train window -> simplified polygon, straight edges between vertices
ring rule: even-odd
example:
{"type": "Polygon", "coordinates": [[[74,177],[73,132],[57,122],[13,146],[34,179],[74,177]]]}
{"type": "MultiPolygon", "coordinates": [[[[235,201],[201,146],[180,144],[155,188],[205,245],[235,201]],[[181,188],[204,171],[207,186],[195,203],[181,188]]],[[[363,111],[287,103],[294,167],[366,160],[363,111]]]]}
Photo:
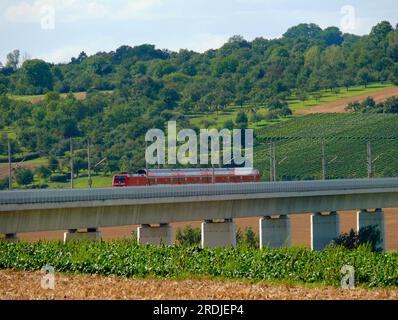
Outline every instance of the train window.
{"type": "Polygon", "coordinates": [[[194,177],[188,177],[186,180],[186,184],[199,184],[200,182],[200,178],[194,177]]]}
{"type": "Polygon", "coordinates": [[[203,180],[200,182],[205,183],[212,183],[212,178],[210,177],[204,177],[200,180],[203,180]]]}
{"type": "Polygon", "coordinates": [[[235,176],[230,178],[231,182],[232,182],[236,183],[241,182],[241,176],[235,176]]]}
{"type": "Polygon", "coordinates": [[[178,184],[186,184],[186,179],[184,178],[180,178],[176,179],[178,184]]]}
{"type": "Polygon", "coordinates": [[[219,183],[228,183],[229,181],[229,177],[225,176],[221,176],[219,177],[215,180],[219,183]]]}
{"type": "Polygon", "coordinates": [[[124,176],[115,176],[114,180],[116,181],[114,182],[125,182],[126,181],[126,177],[124,176]]]}
{"type": "Polygon", "coordinates": [[[157,180],[157,184],[169,184],[171,183],[170,179],[164,178],[160,178],[158,179],[157,180]]]}

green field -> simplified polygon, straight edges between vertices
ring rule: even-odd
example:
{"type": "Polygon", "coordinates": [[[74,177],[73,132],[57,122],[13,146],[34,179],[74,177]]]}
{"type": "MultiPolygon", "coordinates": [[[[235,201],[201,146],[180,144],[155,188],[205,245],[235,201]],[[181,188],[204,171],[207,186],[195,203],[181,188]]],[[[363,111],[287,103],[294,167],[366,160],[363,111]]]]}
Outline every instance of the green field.
{"type": "MultiPolygon", "coordinates": [[[[19,101],[22,101],[36,103],[43,101],[45,98],[45,94],[40,94],[42,95],[8,95],[9,98],[19,101]]],[[[73,94],[76,98],[80,100],[84,100],[86,97],[86,92],[74,92],[73,94]]],[[[110,90],[101,90],[102,93],[111,93],[114,91],[110,90]]],[[[66,93],[62,93],[64,94],[60,94],[61,98],[65,98],[68,94],[66,93]]]]}
{"type": "MultiPolygon", "coordinates": [[[[368,138],[372,139],[374,176],[379,177],[398,176],[398,139],[384,139],[393,136],[398,137],[398,115],[368,114],[320,114],[298,117],[293,116],[270,121],[266,120],[261,120],[257,122],[249,122],[249,127],[255,129],[255,166],[260,169],[264,180],[269,180],[269,138],[276,138],[277,174],[279,180],[289,180],[320,179],[322,175],[321,154],[321,138],[325,137],[326,169],[327,178],[361,178],[367,176],[367,169],[366,146],[368,138]]],[[[195,114],[190,116],[191,124],[201,128],[205,126],[212,128],[223,128],[224,122],[228,120],[235,120],[237,113],[243,108],[235,106],[229,106],[223,111],[206,114],[195,114]]],[[[366,90],[362,87],[352,87],[348,92],[342,89],[338,95],[328,91],[320,101],[324,102],[333,101],[351,96],[382,90],[393,86],[389,84],[373,83],[366,90]]],[[[111,186],[112,177],[93,176],[93,187],[107,187],[111,186]]],[[[36,178],[35,183],[46,183],[52,188],[68,188],[71,183],[57,183],[40,181],[36,178]]],[[[82,177],[75,180],[75,188],[84,188],[88,186],[87,177],[82,177]]],[[[27,164],[46,165],[47,157],[42,157],[23,162],[27,164]]],[[[298,110],[303,108],[302,103],[292,98],[289,102],[291,108],[298,110]]],[[[1,133],[16,137],[12,127],[2,128],[1,133]]],[[[264,108],[257,108],[256,112],[261,115],[266,115],[268,111],[264,108]]],[[[314,104],[314,100],[308,100],[304,107],[310,107],[314,104]]],[[[242,109],[248,113],[250,119],[251,108],[246,107],[242,109]]],[[[15,155],[22,159],[26,154],[15,155]]],[[[6,163],[7,157],[3,156],[2,161],[6,163]]]]}
{"type": "Polygon", "coordinates": [[[325,148],[327,177],[332,179],[337,178],[362,178],[367,177],[367,141],[371,140],[375,177],[385,177],[398,176],[398,115],[368,114],[351,114],[317,114],[294,118],[282,124],[271,125],[255,131],[256,138],[255,145],[255,164],[261,171],[266,180],[269,176],[269,139],[273,138],[276,142],[277,170],[279,179],[283,180],[304,179],[320,179],[322,170],[321,159],[322,151],[321,140],[324,139],[325,148]]]}
{"type": "MultiPolygon", "coordinates": [[[[356,86],[350,87],[347,92],[347,88],[339,88],[339,93],[335,93],[330,91],[318,91],[308,96],[308,100],[304,102],[300,101],[293,95],[287,100],[289,107],[293,111],[304,110],[319,105],[365,94],[369,94],[385,90],[394,87],[394,85],[387,83],[371,83],[366,89],[362,86],[356,86]],[[317,101],[314,97],[321,92],[322,98],[317,101]]],[[[218,112],[214,112],[202,114],[194,114],[190,116],[190,123],[201,128],[209,126],[211,128],[223,128],[225,121],[230,120],[234,121],[239,111],[243,111],[249,116],[249,127],[255,129],[261,128],[270,124],[283,122],[287,119],[277,119],[269,121],[263,119],[257,122],[250,121],[250,116],[253,109],[263,118],[268,114],[267,110],[263,105],[255,108],[251,106],[245,106],[241,107],[237,106],[228,106],[225,110],[218,112]]]]}
{"type": "Polygon", "coordinates": [[[356,86],[350,87],[347,92],[347,88],[339,88],[339,93],[335,93],[330,91],[325,91],[317,92],[313,94],[309,95],[308,99],[304,102],[300,101],[293,95],[288,101],[290,108],[294,111],[304,110],[318,105],[322,105],[323,103],[332,102],[365,94],[369,94],[385,90],[394,87],[394,85],[387,83],[372,83],[365,88],[362,86],[356,86]],[[317,93],[322,93],[322,98],[318,100],[314,99],[317,93]]]}
{"type": "MultiPolygon", "coordinates": [[[[101,188],[112,187],[112,176],[92,176],[92,180],[93,182],[92,187],[95,188],[101,188]]],[[[74,187],[77,188],[88,188],[88,178],[86,175],[85,177],[81,177],[77,178],[74,179],[74,187]]],[[[48,184],[50,188],[69,188],[70,186],[70,182],[64,183],[50,182],[46,182],[44,183],[48,184]]]]}
{"type": "Polygon", "coordinates": [[[340,286],[342,266],[350,265],[355,268],[355,286],[377,288],[398,286],[398,252],[390,253],[376,253],[365,247],[350,251],[339,247],[331,247],[323,251],[313,251],[303,248],[290,248],[258,250],[242,246],[235,248],[202,249],[197,247],[140,246],[133,240],[121,240],[110,242],[69,242],[65,244],[58,242],[16,243],[0,242],[0,269],[8,269],[32,271],[40,270],[44,265],[52,265],[56,272],[89,274],[110,275],[125,277],[143,278],[178,279],[203,277],[233,280],[274,281],[296,284],[314,284],[340,286]]]}

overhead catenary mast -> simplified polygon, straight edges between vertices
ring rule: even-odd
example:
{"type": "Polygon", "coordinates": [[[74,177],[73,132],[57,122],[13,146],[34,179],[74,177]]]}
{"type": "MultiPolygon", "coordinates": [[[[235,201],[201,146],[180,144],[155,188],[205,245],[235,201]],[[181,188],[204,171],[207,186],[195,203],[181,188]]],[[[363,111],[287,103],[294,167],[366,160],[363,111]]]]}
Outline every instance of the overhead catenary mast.
{"type": "Polygon", "coordinates": [[[9,169],[8,167],[9,171],[9,190],[12,190],[12,169],[11,152],[11,147],[10,140],[8,140],[8,161],[9,169]]]}
{"type": "Polygon", "coordinates": [[[74,186],[74,172],[73,161],[74,163],[73,154],[73,150],[72,137],[70,137],[70,167],[71,171],[70,182],[70,186],[73,190],[74,186]]]}

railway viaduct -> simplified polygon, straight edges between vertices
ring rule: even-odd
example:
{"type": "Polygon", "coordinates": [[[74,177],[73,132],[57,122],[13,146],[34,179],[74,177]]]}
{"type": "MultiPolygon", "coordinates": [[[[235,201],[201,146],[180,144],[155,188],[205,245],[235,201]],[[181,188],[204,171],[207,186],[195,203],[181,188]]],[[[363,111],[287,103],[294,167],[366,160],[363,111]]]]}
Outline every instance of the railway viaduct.
{"type": "Polygon", "coordinates": [[[312,213],[311,222],[311,245],[313,250],[321,250],[340,234],[339,211],[357,210],[358,228],[373,225],[379,227],[382,235],[382,245],[385,249],[385,229],[383,208],[398,208],[398,178],[379,179],[309,181],[260,183],[195,185],[139,187],[129,188],[77,189],[14,191],[0,192],[0,233],[6,234],[6,239],[15,240],[18,233],[58,230],[66,230],[64,240],[87,238],[97,240],[101,239],[100,228],[129,225],[140,225],[137,233],[140,244],[158,244],[162,242],[172,245],[172,235],[170,223],[177,222],[202,221],[202,247],[236,246],[235,218],[262,217],[259,222],[260,247],[278,247],[291,245],[290,215],[312,213]],[[86,229],[86,232],[77,232],[78,229],[86,229]]]}

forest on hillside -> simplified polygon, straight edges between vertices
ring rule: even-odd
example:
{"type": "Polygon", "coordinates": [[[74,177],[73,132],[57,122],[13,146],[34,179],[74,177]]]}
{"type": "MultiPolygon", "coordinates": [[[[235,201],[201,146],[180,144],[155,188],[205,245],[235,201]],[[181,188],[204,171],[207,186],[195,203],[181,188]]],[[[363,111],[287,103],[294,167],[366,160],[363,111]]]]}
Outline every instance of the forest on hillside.
{"type": "MultiPolygon", "coordinates": [[[[21,61],[19,50],[11,52],[0,69],[0,129],[4,130],[0,142],[0,157],[7,157],[7,140],[11,138],[13,152],[64,159],[67,166],[69,147],[69,137],[73,138],[76,145],[76,168],[83,167],[88,140],[92,146],[93,161],[107,157],[106,170],[110,172],[133,170],[144,165],[144,135],[150,127],[163,129],[167,120],[177,120],[179,127],[192,127],[188,117],[192,114],[223,111],[229,105],[241,106],[264,107],[280,118],[291,114],[285,99],[293,94],[304,102],[310,93],[322,90],[338,90],[355,85],[367,86],[371,82],[391,82],[398,85],[398,28],[385,21],[373,27],[369,35],[363,36],[344,34],[335,26],[323,29],[314,24],[301,24],[291,28],[281,38],[269,40],[259,37],[250,42],[239,36],[233,36],[219,49],[201,53],[185,50],[177,52],[157,49],[152,45],[146,44],[134,47],[123,46],[112,52],[101,52],[89,57],[83,52],[66,64],[53,64],[37,59],[21,61]],[[44,100],[37,104],[14,98],[19,95],[34,95],[45,94],[44,100]],[[88,92],[85,100],[77,100],[72,92],[88,92]]],[[[248,123],[241,114],[239,119],[230,125],[245,127],[248,123]]]]}

